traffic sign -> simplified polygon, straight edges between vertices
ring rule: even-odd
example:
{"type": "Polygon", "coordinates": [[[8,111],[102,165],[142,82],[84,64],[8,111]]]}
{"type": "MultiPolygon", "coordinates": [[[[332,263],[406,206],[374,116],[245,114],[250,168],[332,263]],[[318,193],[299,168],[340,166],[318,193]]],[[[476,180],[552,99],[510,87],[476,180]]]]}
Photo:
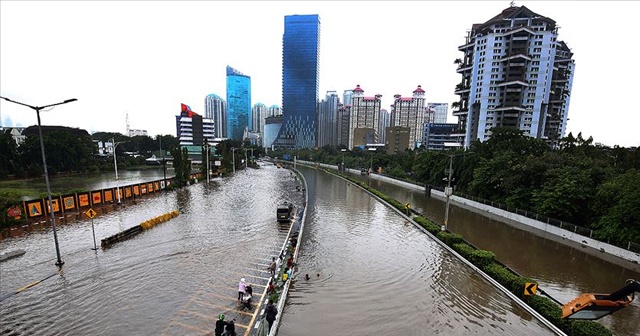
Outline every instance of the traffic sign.
{"type": "Polygon", "coordinates": [[[85,213],[89,218],[93,219],[97,214],[91,207],[90,209],[85,212],[85,213]]]}
{"type": "Polygon", "coordinates": [[[535,283],[527,283],[525,284],[524,295],[536,295],[537,288],[537,284],[535,283]]]}

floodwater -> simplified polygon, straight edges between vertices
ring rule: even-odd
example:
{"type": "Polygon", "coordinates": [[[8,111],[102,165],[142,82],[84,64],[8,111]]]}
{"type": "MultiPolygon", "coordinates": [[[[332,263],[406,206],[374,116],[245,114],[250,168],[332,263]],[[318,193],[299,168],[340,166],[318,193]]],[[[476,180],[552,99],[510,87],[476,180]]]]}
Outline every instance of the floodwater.
{"type": "Polygon", "coordinates": [[[210,335],[218,313],[227,313],[228,319],[237,318],[237,331],[243,331],[240,325],[248,325],[252,318],[249,313],[239,310],[236,302],[238,281],[242,276],[254,284],[254,294],[264,294],[267,265],[272,256],[277,256],[286,236],[275,221],[275,209],[283,200],[301,204],[304,194],[295,192],[297,182],[288,170],[271,167],[241,171],[231,178],[217,179],[208,185],[202,183],[175,191],[139,198],[137,203],[95,218],[94,223],[98,247],[101,239],[136,225],[145,220],[179,208],[182,213],[176,218],[161,224],[129,240],[118,243],[106,250],[91,251],[94,245],[90,220],[58,226],[58,236],[64,265],[59,275],[54,264],[56,255],[51,231],[34,232],[22,237],[0,240],[0,251],[23,249],[28,252],[23,256],[0,264],[0,317],[0,335],[210,335]],[[52,275],[49,279],[17,294],[11,295],[17,289],[52,275]]]}
{"type": "MultiPolygon", "coordinates": [[[[540,288],[562,303],[569,301],[583,293],[611,293],[624,286],[627,279],[634,279],[640,281],[640,274],[603,260],[577,249],[511,226],[503,222],[490,219],[479,214],[456,206],[452,203],[449,216],[448,229],[459,234],[479,248],[491,251],[496,254],[496,258],[522,275],[537,281],[540,288]]],[[[445,203],[441,199],[427,197],[423,191],[411,190],[392,184],[358,175],[351,177],[365,181],[375,188],[403,203],[409,202],[412,208],[441,223],[444,219],[445,203]]],[[[640,303],[637,298],[630,306],[597,321],[617,335],[634,336],[640,334],[640,303]]]]}
{"type": "Polygon", "coordinates": [[[307,168],[300,167],[308,182],[310,194],[307,212],[307,224],[302,242],[298,275],[290,294],[278,334],[283,336],[316,335],[440,335],[499,334],[551,335],[551,331],[423,233],[393,211],[359,188],[333,176],[307,168]],[[310,280],[305,280],[305,274],[309,274],[310,280]]]}

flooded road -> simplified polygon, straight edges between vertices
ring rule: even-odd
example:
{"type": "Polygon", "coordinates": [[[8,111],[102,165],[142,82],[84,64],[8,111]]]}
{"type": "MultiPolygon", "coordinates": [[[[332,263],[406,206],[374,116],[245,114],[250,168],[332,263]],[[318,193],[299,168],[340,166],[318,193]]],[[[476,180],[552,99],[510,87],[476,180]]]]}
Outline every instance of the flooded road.
{"type": "Polygon", "coordinates": [[[331,175],[300,166],[308,182],[310,194],[307,216],[308,221],[301,247],[298,278],[290,294],[278,334],[284,336],[307,335],[432,335],[504,334],[551,335],[549,330],[423,233],[393,211],[359,188],[331,175]],[[305,274],[310,274],[310,280],[303,279],[305,274]]]}
{"type": "MultiPolygon", "coordinates": [[[[456,206],[452,203],[449,216],[448,229],[459,234],[479,248],[492,251],[496,254],[496,258],[522,275],[536,280],[541,288],[561,302],[567,302],[583,293],[610,293],[624,286],[626,279],[640,280],[640,274],[603,260],[576,249],[513,227],[503,222],[487,218],[479,214],[456,206]]],[[[411,190],[392,184],[358,175],[351,176],[371,184],[371,186],[404,203],[409,202],[413,209],[443,224],[445,204],[441,199],[427,197],[423,191],[411,190]]],[[[636,299],[630,306],[597,321],[609,328],[614,334],[632,336],[640,334],[640,300],[636,299]]]]}
{"type": "MultiPolygon", "coordinates": [[[[209,335],[218,313],[225,312],[228,318],[237,318],[241,336],[247,331],[240,326],[251,324],[250,312],[239,311],[235,299],[239,277],[245,277],[254,284],[254,292],[263,293],[268,261],[279,253],[285,233],[275,222],[275,207],[283,201],[301,204],[304,193],[295,191],[299,183],[288,170],[267,165],[257,169],[239,170],[233,177],[140,198],[137,203],[97,216],[94,221],[98,241],[155,216],[180,208],[180,216],[106,250],[91,251],[93,244],[90,220],[59,225],[58,234],[64,266],[58,275],[55,265],[55,250],[50,229],[0,241],[0,251],[25,249],[26,255],[0,264],[0,298],[0,331],[0,335],[209,335]],[[18,294],[12,295],[18,288],[53,275],[48,279],[18,294]]],[[[497,334],[551,335],[549,330],[404,219],[360,189],[336,177],[311,169],[300,167],[308,182],[309,205],[299,261],[299,273],[284,311],[279,335],[437,335],[497,334]],[[303,280],[308,272],[310,280],[303,280]]],[[[599,288],[598,280],[589,283],[580,276],[570,278],[569,274],[535,258],[522,263],[516,253],[503,257],[507,250],[482,247],[495,251],[499,259],[525,274],[527,265],[544,276],[537,277],[546,290],[554,289],[560,300],[591,285],[591,290],[599,288]]],[[[450,221],[450,228],[468,221],[479,227],[478,235],[487,239],[485,244],[506,245],[490,239],[508,236],[512,229],[505,226],[503,234],[491,233],[498,224],[482,222],[481,217],[454,207],[450,221]]],[[[412,193],[395,186],[379,185],[380,189],[401,200],[410,200],[413,207],[437,215],[441,202],[425,199],[422,193],[412,193]]],[[[623,314],[636,311],[628,308],[608,318],[616,323],[615,333],[628,336],[634,322],[622,319],[623,314]]],[[[576,267],[605,267],[574,252],[576,267]]],[[[552,247],[530,242],[526,253],[541,253],[535,249],[552,247]]],[[[620,270],[608,269],[611,283],[615,283],[620,270]]],[[[511,234],[527,240],[533,238],[516,232],[511,234]]],[[[583,269],[583,275],[600,274],[583,269]]],[[[553,243],[555,253],[562,250],[553,243]]]]}

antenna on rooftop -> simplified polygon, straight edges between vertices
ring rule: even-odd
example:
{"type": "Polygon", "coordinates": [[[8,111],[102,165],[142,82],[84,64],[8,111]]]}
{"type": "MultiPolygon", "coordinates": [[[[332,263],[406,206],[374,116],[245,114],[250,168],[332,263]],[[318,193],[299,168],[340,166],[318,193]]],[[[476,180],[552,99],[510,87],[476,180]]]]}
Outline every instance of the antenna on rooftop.
{"type": "Polygon", "coordinates": [[[515,1],[513,0],[510,2],[510,7],[516,7],[515,1]]]}

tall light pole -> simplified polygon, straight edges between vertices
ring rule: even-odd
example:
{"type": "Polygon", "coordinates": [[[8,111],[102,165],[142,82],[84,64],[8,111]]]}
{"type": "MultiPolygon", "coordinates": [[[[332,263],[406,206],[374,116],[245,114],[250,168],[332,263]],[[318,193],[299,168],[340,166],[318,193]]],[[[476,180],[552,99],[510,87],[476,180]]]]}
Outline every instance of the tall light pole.
{"type": "Polygon", "coordinates": [[[453,154],[446,154],[449,158],[449,164],[447,182],[447,186],[444,193],[446,197],[445,214],[444,221],[444,225],[440,226],[442,231],[446,231],[448,226],[449,211],[450,203],[450,196],[454,193],[451,187],[452,173],[453,173],[452,166],[452,161],[454,157],[467,155],[468,154],[473,154],[473,152],[465,152],[467,153],[453,154]]]}
{"type": "Polygon", "coordinates": [[[344,158],[345,152],[348,150],[344,148],[342,150],[341,148],[342,156],[342,172],[346,171],[345,170],[344,164],[345,166],[344,158]]]}
{"type": "Polygon", "coordinates": [[[208,142],[203,145],[205,147],[206,155],[206,159],[205,164],[206,168],[206,180],[208,184],[210,181],[210,172],[209,155],[209,151],[211,146],[208,142]]]}
{"type": "Polygon", "coordinates": [[[125,142],[127,141],[121,142],[115,142],[115,138],[112,138],[113,150],[114,164],[115,172],[115,176],[117,192],[117,204],[119,205],[121,204],[121,200],[119,187],[118,176],[117,163],[116,146],[120,144],[125,142]]]}
{"type": "Polygon", "coordinates": [[[61,258],[58,241],[55,220],[55,216],[53,210],[53,206],[48,173],[43,137],[41,127],[40,110],[47,108],[72,102],[77,101],[75,98],[66,100],[58,103],[42,106],[33,106],[12,100],[4,97],[0,97],[1,98],[9,102],[28,107],[36,111],[37,117],[39,137],[44,171],[48,200],[48,209],[50,214],[57,258],[55,265],[61,267],[64,263],[61,258]]]}
{"type": "Polygon", "coordinates": [[[236,148],[233,147],[231,148],[232,152],[232,159],[233,169],[233,173],[235,173],[235,152],[236,148]]]}

